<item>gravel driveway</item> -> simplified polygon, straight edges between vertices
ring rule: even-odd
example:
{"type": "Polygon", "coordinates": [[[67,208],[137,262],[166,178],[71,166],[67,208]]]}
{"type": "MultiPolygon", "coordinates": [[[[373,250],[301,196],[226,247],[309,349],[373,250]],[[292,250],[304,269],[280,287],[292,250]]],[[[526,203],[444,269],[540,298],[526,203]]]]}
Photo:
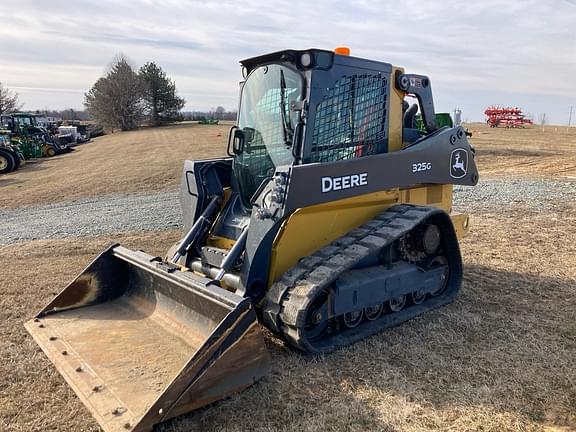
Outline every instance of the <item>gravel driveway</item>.
{"type": "MultiPolygon", "coordinates": [[[[4,245],[28,240],[58,238],[73,236],[90,236],[124,231],[177,229],[181,227],[181,213],[177,192],[107,196],[64,202],[41,206],[25,207],[0,211],[0,245],[4,245]]],[[[454,206],[457,210],[471,212],[500,212],[503,208],[509,210],[562,210],[564,203],[576,201],[576,182],[566,182],[539,180],[485,180],[475,187],[455,187],[454,206]]]]}
{"type": "Polygon", "coordinates": [[[176,229],[181,226],[181,213],[178,194],[174,192],[107,196],[63,202],[40,206],[24,207],[0,211],[0,245],[4,245],[28,240],[58,238],[73,236],[88,236],[118,232],[144,230],[163,230],[176,229]]]}
{"type": "Polygon", "coordinates": [[[526,210],[537,211],[541,210],[554,211],[560,211],[564,209],[566,203],[572,203],[576,201],[576,181],[529,180],[525,179],[501,180],[481,180],[476,187],[469,187],[455,186],[454,191],[454,207],[459,210],[472,213],[477,212],[493,212],[526,210]]]}

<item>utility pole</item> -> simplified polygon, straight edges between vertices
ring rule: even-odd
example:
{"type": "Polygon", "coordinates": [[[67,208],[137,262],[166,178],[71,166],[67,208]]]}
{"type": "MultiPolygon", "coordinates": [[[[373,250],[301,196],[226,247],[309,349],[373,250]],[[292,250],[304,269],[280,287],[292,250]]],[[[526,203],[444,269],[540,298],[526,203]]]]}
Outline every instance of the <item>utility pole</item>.
{"type": "Polygon", "coordinates": [[[572,126],[571,125],[572,116],[573,112],[574,106],[570,106],[569,119],[568,123],[568,127],[572,126]]]}
{"type": "Polygon", "coordinates": [[[540,116],[540,123],[542,128],[542,132],[544,132],[545,128],[545,124],[547,123],[547,117],[546,113],[542,113],[540,116]]]}

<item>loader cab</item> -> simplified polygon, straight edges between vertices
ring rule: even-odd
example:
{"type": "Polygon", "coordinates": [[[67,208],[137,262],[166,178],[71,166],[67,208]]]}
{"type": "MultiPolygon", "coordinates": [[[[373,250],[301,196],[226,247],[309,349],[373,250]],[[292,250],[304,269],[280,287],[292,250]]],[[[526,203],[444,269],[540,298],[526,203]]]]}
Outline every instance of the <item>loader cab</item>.
{"type": "Polygon", "coordinates": [[[252,197],[262,182],[273,175],[277,167],[292,164],[294,160],[292,149],[296,140],[295,132],[296,126],[302,121],[298,112],[291,108],[304,100],[305,79],[301,72],[287,64],[271,63],[255,67],[249,74],[242,86],[237,128],[234,133],[233,147],[234,159],[234,170],[243,203],[248,207],[252,197]]]}
{"type": "Polygon", "coordinates": [[[0,128],[6,130],[8,130],[13,133],[16,131],[16,128],[14,120],[12,116],[6,115],[4,116],[0,116],[0,128]]]}
{"type": "Polygon", "coordinates": [[[249,208],[251,199],[261,185],[272,176],[279,166],[297,164],[328,163],[368,156],[388,151],[389,96],[393,78],[391,64],[342,55],[326,50],[311,49],[302,51],[288,50],[269,54],[241,61],[244,81],[241,85],[240,102],[237,126],[232,132],[229,143],[229,154],[234,157],[234,173],[244,205],[249,208]]]}
{"type": "Polygon", "coordinates": [[[31,135],[45,132],[38,124],[37,119],[37,115],[28,113],[16,113],[12,115],[14,126],[23,133],[27,135],[31,135]]]}

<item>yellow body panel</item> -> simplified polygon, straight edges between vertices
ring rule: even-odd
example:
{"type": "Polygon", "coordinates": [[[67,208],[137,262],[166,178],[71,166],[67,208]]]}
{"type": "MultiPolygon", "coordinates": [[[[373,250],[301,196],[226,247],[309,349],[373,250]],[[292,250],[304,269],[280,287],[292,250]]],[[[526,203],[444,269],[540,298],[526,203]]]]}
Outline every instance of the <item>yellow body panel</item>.
{"type": "MultiPolygon", "coordinates": [[[[223,249],[229,250],[234,244],[235,240],[230,239],[212,234],[209,234],[207,241],[207,245],[218,248],[223,249]]],[[[223,190],[223,198],[222,203],[220,207],[219,213],[221,216],[223,210],[226,206],[231,195],[232,195],[232,191],[231,187],[225,187],[223,190]]]]}
{"type": "MultiPolygon", "coordinates": [[[[402,128],[403,126],[402,121],[403,117],[402,104],[405,94],[405,93],[397,89],[393,82],[390,83],[389,100],[389,113],[388,138],[389,136],[388,145],[388,151],[397,151],[403,149],[402,136],[402,128]]],[[[391,77],[391,81],[393,81],[397,73],[404,73],[404,69],[396,67],[393,67],[391,77]]]]}
{"type": "Polygon", "coordinates": [[[235,240],[230,239],[223,237],[210,234],[207,240],[207,245],[218,248],[223,249],[229,250],[234,244],[235,240]]]}
{"type": "Polygon", "coordinates": [[[455,229],[458,240],[459,240],[465,236],[469,229],[469,215],[464,213],[451,212],[450,216],[455,229]]]}
{"type": "Polygon", "coordinates": [[[364,195],[300,209],[295,212],[284,222],[275,239],[271,255],[268,285],[275,281],[285,272],[297,263],[300,258],[308,255],[362,224],[367,222],[382,211],[391,206],[402,203],[433,206],[444,210],[450,213],[457,235],[459,239],[464,236],[468,229],[468,214],[451,213],[452,191],[452,185],[431,185],[411,189],[401,190],[396,189],[364,195]]]}
{"type": "Polygon", "coordinates": [[[399,195],[398,189],[393,189],[327,203],[296,210],[283,224],[278,233],[274,242],[271,257],[269,276],[269,285],[276,280],[302,257],[310,254],[356,227],[369,220],[388,207],[398,203],[399,195]]]}

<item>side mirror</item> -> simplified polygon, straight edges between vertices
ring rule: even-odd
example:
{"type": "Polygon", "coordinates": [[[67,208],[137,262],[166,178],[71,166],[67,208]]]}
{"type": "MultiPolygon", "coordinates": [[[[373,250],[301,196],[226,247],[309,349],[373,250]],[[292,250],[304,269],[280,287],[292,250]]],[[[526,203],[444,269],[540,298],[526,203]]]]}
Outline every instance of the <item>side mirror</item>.
{"type": "Polygon", "coordinates": [[[227,154],[232,157],[232,156],[241,154],[243,152],[245,139],[244,134],[242,130],[238,128],[239,127],[235,125],[231,127],[228,136],[227,154]]]}
{"type": "Polygon", "coordinates": [[[234,131],[232,139],[232,148],[234,155],[238,155],[242,154],[244,150],[245,140],[244,132],[240,129],[236,128],[234,131]]]}

